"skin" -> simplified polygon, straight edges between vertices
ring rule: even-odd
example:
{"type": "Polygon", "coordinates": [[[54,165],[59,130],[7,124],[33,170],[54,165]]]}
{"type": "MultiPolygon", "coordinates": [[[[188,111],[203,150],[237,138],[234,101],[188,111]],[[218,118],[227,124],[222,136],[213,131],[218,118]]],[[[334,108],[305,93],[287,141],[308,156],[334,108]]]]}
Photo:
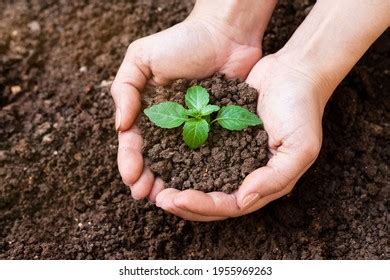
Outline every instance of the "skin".
{"type": "Polygon", "coordinates": [[[373,42],[389,27],[390,0],[344,0],[322,1],[317,2],[308,16],[284,47],[278,52],[261,59],[260,41],[275,4],[268,1],[245,1],[238,5],[236,1],[230,1],[230,9],[225,8],[217,15],[210,14],[210,1],[198,1],[193,13],[186,21],[160,33],[144,38],[131,45],[112,87],[112,92],[116,106],[121,112],[115,119],[119,137],[118,166],[124,182],[130,186],[134,199],[147,198],[166,211],[188,220],[211,221],[240,216],[254,211],[290,192],[298,180],[314,162],[321,148],[322,136],[322,118],[325,105],[336,87],[373,42]],[[164,188],[162,181],[154,176],[148,168],[144,167],[141,152],[142,138],[137,128],[133,124],[140,110],[139,93],[147,83],[164,84],[176,78],[204,78],[216,72],[224,72],[230,77],[246,78],[246,82],[259,91],[258,113],[263,120],[265,129],[269,135],[269,149],[272,155],[267,165],[256,170],[247,176],[237,192],[230,194],[219,192],[205,193],[193,190],[180,191],[172,188],[164,188]]]}
{"type": "Polygon", "coordinates": [[[111,91],[116,107],[116,128],[119,132],[118,167],[124,183],[131,187],[133,199],[141,199],[147,196],[152,202],[156,202],[156,196],[162,188],[162,182],[144,165],[141,151],[142,139],[138,129],[133,124],[140,111],[140,93],[146,85],[166,84],[173,80],[180,78],[194,79],[208,77],[217,72],[224,72],[228,77],[245,79],[252,68],[261,57],[261,42],[263,34],[275,5],[277,1],[260,1],[256,0],[234,1],[227,0],[214,1],[203,0],[197,2],[192,12],[185,21],[159,33],[143,38],[132,43],[129,47],[123,62],[112,85],[111,91]],[[247,9],[254,16],[248,16],[247,9]],[[244,12],[238,12],[245,7],[244,12]],[[262,5],[254,5],[255,2],[262,5]]]}

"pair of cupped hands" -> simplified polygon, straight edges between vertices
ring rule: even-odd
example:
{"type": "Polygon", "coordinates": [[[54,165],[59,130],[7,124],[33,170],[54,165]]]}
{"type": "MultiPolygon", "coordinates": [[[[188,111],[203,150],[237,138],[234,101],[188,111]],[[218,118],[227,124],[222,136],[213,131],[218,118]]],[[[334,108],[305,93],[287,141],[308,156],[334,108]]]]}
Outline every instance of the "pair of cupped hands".
{"type": "Polygon", "coordinates": [[[193,16],[178,24],[159,33],[137,40],[130,45],[111,88],[116,108],[115,121],[119,139],[118,165],[123,181],[131,190],[132,197],[137,200],[145,198],[168,212],[188,220],[203,221],[221,220],[250,213],[289,193],[299,179],[315,160],[320,150],[322,139],[322,117],[325,104],[319,92],[327,90],[318,76],[303,65],[297,64],[287,52],[273,54],[263,57],[260,43],[262,35],[243,32],[238,28],[220,20],[209,17],[193,16]],[[145,165],[142,153],[143,138],[135,124],[141,108],[141,91],[148,85],[165,85],[176,79],[201,79],[211,76],[216,72],[223,73],[229,78],[238,78],[244,80],[259,92],[257,111],[269,136],[269,144],[270,158],[267,165],[254,171],[246,177],[238,190],[231,194],[220,192],[206,193],[190,189],[182,191],[164,187],[164,182],[145,165]]]}

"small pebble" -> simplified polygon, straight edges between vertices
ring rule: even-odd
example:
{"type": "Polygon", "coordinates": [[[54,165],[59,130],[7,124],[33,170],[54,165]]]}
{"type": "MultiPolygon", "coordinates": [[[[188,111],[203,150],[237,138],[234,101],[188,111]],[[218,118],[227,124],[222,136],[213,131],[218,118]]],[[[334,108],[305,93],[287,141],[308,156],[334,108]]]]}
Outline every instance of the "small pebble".
{"type": "Polygon", "coordinates": [[[82,66],[79,68],[79,72],[83,73],[87,72],[87,67],[86,66],[82,66]]]}
{"type": "Polygon", "coordinates": [[[310,5],[312,6],[307,6],[309,7],[305,8],[304,12],[303,12],[306,17],[310,12],[312,9],[314,5],[310,5]]]}
{"type": "Polygon", "coordinates": [[[0,162],[5,161],[7,157],[6,152],[5,150],[0,150],[0,162]]]}
{"type": "Polygon", "coordinates": [[[33,21],[27,24],[27,25],[31,32],[36,33],[38,33],[38,35],[41,31],[41,27],[38,21],[33,21]]]}
{"type": "Polygon", "coordinates": [[[113,81],[110,80],[106,81],[108,80],[103,80],[102,82],[101,80],[100,87],[107,87],[111,85],[113,81]]]}
{"type": "Polygon", "coordinates": [[[42,141],[43,144],[49,144],[53,142],[54,140],[54,136],[51,134],[47,134],[43,136],[42,141]]]}
{"type": "Polygon", "coordinates": [[[36,131],[35,134],[39,136],[43,135],[48,132],[51,127],[51,124],[48,122],[46,122],[40,125],[39,126],[36,131]]]}
{"type": "Polygon", "coordinates": [[[82,158],[80,153],[76,153],[75,155],[74,153],[74,159],[78,161],[82,160],[80,159],[82,158]]]}
{"type": "Polygon", "coordinates": [[[15,95],[21,92],[22,90],[22,88],[18,85],[14,85],[16,86],[11,86],[11,91],[12,95],[15,95]]]}

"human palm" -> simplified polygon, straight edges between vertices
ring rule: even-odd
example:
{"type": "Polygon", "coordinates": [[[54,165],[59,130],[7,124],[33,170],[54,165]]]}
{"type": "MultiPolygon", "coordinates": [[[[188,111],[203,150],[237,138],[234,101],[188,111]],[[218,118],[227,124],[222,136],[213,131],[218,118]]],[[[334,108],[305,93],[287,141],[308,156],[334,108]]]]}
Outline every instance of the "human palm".
{"type": "Polygon", "coordinates": [[[322,115],[326,101],[322,96],[331,89],[324,87],[325,83],[307,69],[298,65],[291,65],[287,59],[282,59],[275,55],[271,55],[260,60],[250,73],[246,81],[259,92],[257,110],[264,123],[264,127],[269,136],[270,159],[267,165],[254,171],[246,177],[238,191],[231,194],[227,194],[220,192],[205,193],[194,190],[181,191],[170,188],[162,190],[157,196],[157,205],[169,212],[189,220],[207,221],[224,219],[239,216],[257,210],[272,201],[290,192],[298,180],[314,161],[319,153],[322,139],[322,115]]]}
{"type": "Polygon", "coordinates": [[[258,34],[243,33],[235,27],[206,16],[202,17],[190,16],[187,20],[159,33],[140,39],[130,45],[123,62],[112,85],[111,91],[116,105],[116,127],[119,132],[118,167],[124,183],[131,188],[133,198],[140,199],[149,196],[150,201],[155,201],[156,196],[163,188],[163,182],[152,173],[148,167],[144,165],[142,153],[142,136],[134,123],[140,111],[141,103],[140,93],[146,84],[163,85],[178,78],[195,79],[205,78],[219,72],[224,73],[227,77],[245,79],[251,69],[261,56],[260,39],[258,34]]]}

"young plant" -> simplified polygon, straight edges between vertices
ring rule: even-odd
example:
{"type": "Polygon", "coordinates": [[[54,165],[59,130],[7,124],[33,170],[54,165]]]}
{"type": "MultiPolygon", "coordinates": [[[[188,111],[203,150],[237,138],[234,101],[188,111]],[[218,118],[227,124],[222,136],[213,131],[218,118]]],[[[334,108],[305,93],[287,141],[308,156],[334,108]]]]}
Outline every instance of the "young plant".
{"type": "Polygon", "coordinates": [[[238,131],[246,128],[249,126],[255,126],[262,123],[261,119],[253,113],[242,107],[234,105],[223,106],[222,108],[216,105],[209,105],[209,95],[206,89],[200,86],[192,86],[187,91],[185,97],[185,102],[187,109],[180,104],[173,102],[163,102],[145,109],[144,112],[153,123],[162,128],[173,128],[178,127],[184,123],[183,132],[183,141],[192,149],[196,149],[206,142],[211,124],[216,122],[224,128],[233,131],[238,131]],[[215,112],[219,112],[213,121],[210,121],[210,115],[215,112]]]}

